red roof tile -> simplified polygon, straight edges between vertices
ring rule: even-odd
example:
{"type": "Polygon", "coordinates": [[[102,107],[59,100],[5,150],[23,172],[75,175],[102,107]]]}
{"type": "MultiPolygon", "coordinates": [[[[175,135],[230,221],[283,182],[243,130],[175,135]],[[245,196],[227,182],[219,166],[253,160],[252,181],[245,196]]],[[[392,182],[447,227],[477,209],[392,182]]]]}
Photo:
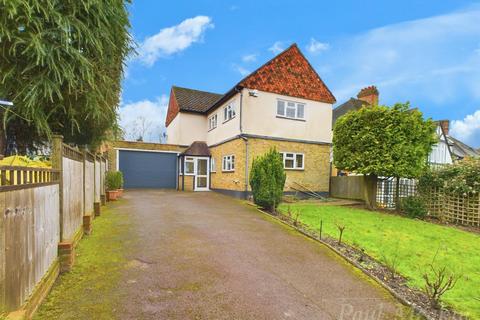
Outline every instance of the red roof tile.
{"type": "Polygon", "coordinates": [[[335,103],[336,99],[301,52],[296,44],[294,44],[239,82],[238,86],[289,96],[329,103],[335,103]]]}

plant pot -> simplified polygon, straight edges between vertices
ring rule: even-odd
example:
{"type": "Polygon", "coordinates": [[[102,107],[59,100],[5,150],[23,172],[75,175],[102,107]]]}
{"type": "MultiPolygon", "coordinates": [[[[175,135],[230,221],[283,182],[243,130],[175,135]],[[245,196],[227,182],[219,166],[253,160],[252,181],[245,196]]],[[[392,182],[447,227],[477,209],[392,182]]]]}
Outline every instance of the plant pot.
{"type": "Polygon", "coordinates": [[[107,197],[107,201],[115,201],[117,200],[118,192],[117,190],[108,190],[107,192],[106,190],[107,197]]]}
{"type": "Polygon", "coordinates": [[[117,189],[117,197],[122,197],[123,195],[124,188],[123,190],[123,188],[121,189],[117,189]]]}

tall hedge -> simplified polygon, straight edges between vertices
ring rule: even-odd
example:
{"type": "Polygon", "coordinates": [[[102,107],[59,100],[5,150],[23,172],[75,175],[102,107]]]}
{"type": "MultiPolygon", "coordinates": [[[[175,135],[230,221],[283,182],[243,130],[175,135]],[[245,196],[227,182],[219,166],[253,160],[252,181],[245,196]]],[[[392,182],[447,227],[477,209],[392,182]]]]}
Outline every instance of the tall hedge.
{"type": "Polygon", "coordinates": [[[253,197],[255,203],[265,209],[274,212],[278,205],[281,201],[286,178],[286,175],[284,171],[283,162],[281,154],[276,151],[273,147],[271,150],[262,156],[254,159],[250,176],[250,185],[252,189],[253,197]]]}

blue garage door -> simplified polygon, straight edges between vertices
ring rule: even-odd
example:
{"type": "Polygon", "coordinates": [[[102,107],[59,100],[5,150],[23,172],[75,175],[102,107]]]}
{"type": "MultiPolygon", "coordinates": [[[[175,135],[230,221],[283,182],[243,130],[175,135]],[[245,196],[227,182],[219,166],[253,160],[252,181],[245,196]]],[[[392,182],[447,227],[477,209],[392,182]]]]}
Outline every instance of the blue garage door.
{"type": "Polygon", "coordinates": [[[135,151],[119,150],[119,170],[123,172],[124,178],[124,188],[176,188],[177,176],[177,155],[174,153],[148,152],[144,151],[135,151]]]}

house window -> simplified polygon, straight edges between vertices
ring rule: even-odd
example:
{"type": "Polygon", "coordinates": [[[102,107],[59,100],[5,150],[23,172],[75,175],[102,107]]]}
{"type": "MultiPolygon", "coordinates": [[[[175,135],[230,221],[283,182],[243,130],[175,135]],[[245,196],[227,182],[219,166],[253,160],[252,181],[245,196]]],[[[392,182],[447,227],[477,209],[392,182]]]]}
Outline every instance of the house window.
{"type": "Polygon", "coordinates": [[[211,158],[210,161],[210,167],[211,165],[210,171],[212,172],[216,172],[216,167],[215,160],[212,156],[211,158]]]}
{"type": "Polygon", "coordinates": [[[208,122],[209,130],[212,130],[216,128],[217,126],[217,114],[212,115],[214,116],[209,117],[208,122]]]}
{"type": "Polygon", "coordinates": [[[280,154],[282,154],[282,155],[284,167],[285,169],[302,170],[304,169],[304,154],[298,153],[293,153],[285,152],[280,154]]]}
{"type": "Polygon", "coordinates": [[[281,100],[277,100],[277,116],[282,117],[294,119],[302,119],[302,121],[305,117],[304,112],[305,104],[288,101],[281,100]]]}
{"type": "Polygon", "coordinates": [[[195,171],[195,161],[193,157],[185,157],[185,170],[184,168],[185,175],[193,175],[195,171]]]}
{"type": "Polygon", "coordinates": [[[235,156],[233,155],[223,156],[222,171],[234,171],[235,169],[235,156]]]}
{"type": "Polygon", "coordinates": [[[229,104],[223,109],[224,113],[224,122],[230,120],[235,117],[235,107],[233,102],[232,102],[229,104]]]}

